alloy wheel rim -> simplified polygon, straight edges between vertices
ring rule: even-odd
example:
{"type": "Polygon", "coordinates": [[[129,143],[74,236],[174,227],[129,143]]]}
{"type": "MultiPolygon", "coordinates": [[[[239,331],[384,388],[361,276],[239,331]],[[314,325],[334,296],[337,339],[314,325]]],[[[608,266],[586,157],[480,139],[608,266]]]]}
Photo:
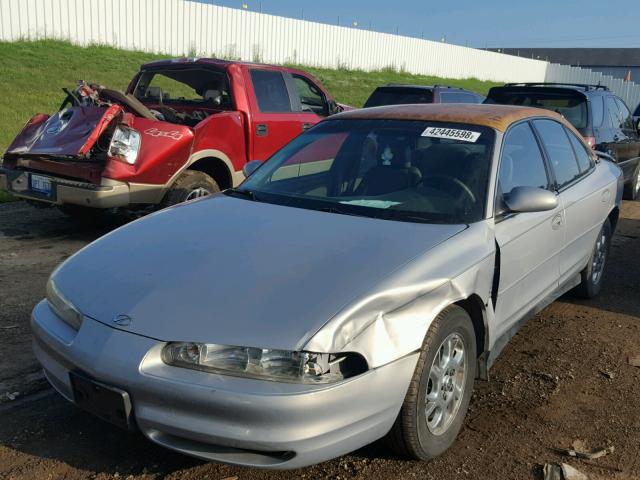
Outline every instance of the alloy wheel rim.
{"type": "Polygon", "coordinates": [[[204,188],[200,187],[190,191],[185,200],[186,201],[188,201],[203,197],[210,195],[210,192],[204,188]]]}
{"type": "Polygon", "coordinates": [[[635,193],[637,194],[640,190],[640,168],[638,168],[638,172],[635,184],[635,193]]]}
{"type": "Polygon", "coordinates": [[[607,243],[606,242],[606,235],[603,230],[600,234],[596,243],[595,250],[592,262],[592,279],[593,283],[597,284],[600,280],[602,276],[604,269],[606,258],[607,243]]]}
{"type": "Polygon", "coordinates": [[[430,368],[425,397],[425,417],[428,429],[433,435],[441,435],[448,430],[456,416],[463,400],[467,372],[465,344],[461,335],[457,333],[450,333],[439,347],[430,368]]]}

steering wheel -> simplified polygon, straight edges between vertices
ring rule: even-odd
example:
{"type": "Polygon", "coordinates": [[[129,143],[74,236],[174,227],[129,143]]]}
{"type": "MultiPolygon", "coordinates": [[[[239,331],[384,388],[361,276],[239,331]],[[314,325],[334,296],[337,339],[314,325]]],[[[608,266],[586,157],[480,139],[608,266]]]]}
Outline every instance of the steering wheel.
{"type": "Polygon", "coordinates": [[[431,185],[437,189],[449,193],[446,189],[440,188],[443,186],[438,184],[443,180],[460,192],[462,192],[467,198],[469,200],[474,204],[476,200],[475,196],[468,186],[458,179],[456,178],[445,175],[432,175],[428,177],[423,177],[420,182],[424,187],[426,183],[430,184],[435,183],[435,185],[431,185]]]}

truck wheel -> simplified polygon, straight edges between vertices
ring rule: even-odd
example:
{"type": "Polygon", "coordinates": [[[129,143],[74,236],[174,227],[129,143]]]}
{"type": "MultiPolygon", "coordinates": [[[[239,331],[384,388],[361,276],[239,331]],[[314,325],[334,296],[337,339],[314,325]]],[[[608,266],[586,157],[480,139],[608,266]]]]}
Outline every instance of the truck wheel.
{"type": "Polygon", "coordinates": [[[440,455],[453,444],[462,426],[471,397],[476,369],[476,342],[474,329],[471,319],[465,310],[457,306],[450,306],[440,313],[433,322],[424,340],[420,355],[401,410],[392,428],[385,438],[385,442],[395,451],[401,455],[420,460],[428,460],[440,455]]]}
{"type": "Polygon", "coordinates": [[[162,208],[209,195],[221,191],[216,181],[204,172],[193,170],[186,170],[177,179],[166,194],[162,204],[162,208]]]}
{"type": "Polygon", "coordinates": [[[588,299],[593,298],[600,293],[602,286],[602,281],[608,256],[612,234],[609,220],[607,219],[603,225],[599,233],[588,263],[584,270],[581,273],[581,283],[574,289],[574,293],[579,297],[588,299]]]}
{"type": "Polygon", "coordinates": [[[640,161],[634,172],[631,180],[629,183],[625,184],[623,198],[629,200],[635,200],[639,198],[640,194],[640,161]]]}

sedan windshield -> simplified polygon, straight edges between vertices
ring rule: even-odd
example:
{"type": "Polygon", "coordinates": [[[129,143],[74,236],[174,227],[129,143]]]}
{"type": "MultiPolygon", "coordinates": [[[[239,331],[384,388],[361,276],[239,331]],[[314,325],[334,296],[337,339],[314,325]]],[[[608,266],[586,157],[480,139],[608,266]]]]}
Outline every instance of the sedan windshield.
{"type": "Polygon", "coordinates": [[[335,119],[323,122],[291,142],[256,170],[239,188],[228,192],[248,199],[343,214],[356,215],[392,220],[431,223],[469,223],[481,220],[484,215],[494,133],[490,128],[474,125],[418,121],[388,120],[335,119]]]}

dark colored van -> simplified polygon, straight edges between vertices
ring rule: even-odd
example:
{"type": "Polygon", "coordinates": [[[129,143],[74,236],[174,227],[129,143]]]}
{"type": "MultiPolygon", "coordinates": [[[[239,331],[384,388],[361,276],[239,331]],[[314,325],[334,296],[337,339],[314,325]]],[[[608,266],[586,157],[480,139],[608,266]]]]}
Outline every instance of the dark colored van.
{"type": "Polygon", "coordinates": [[[637,124],[626,104],[605,86],[599,85],[552,83],[517,83],[491,88],[484,103],[493,103],[544,108],[562,114],[581,133],[592,148],[610,155],[623,171],[624,175],[626,199],[637,199],[640,193],[640,138],[637,124]]]}
{"type": "Polygon", "coordinates": [[[390,84],[376,88],[364,104],[364,108],[388,105],[432,103],[482,103],[485,97],[474,92],[469,91],[462,88],[439,85],[430,86],[399,84],[390,84]]]}

